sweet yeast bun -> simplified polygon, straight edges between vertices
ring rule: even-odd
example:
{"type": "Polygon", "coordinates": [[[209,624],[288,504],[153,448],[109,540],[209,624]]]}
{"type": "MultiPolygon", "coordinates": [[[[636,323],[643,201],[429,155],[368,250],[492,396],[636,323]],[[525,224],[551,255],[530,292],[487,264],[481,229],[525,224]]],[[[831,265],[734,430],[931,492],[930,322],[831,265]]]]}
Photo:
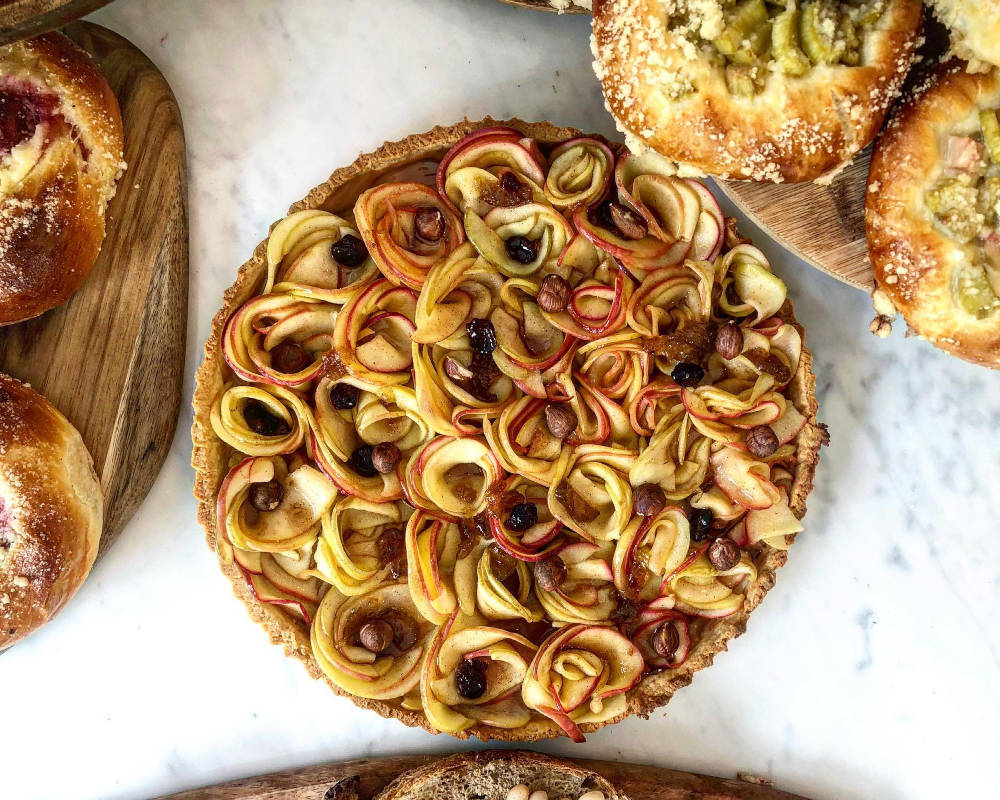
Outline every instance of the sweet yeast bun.
{"type": "Polygon", "coordinates": [[[59,612],[84,581],[96,557],[103,521],[103,495],[89,454],[79,433],[54,406],[29,387],[0,373],[0,651],[29,634],[59,612]]]}
{"type": "Polygon", "coordinates": [[[377,796],[376,800],[465,800],[473,797],[485,800],[504,800],[512,787],[525,783],[532,792],[539,790],[545,791],[550,799],[566,798],[576,800],[588,792],[596,790],[602,792],[607,800],[628,800],[605,779],[596,773],[563,760],[528,751],[483,751],[458,754],[433,762],[423,767],[403,773],[377,796]]]}
{"type": "Polygon", "coordinates": [[[839,20],[851,35],[842,34],[834,20],[815,20],[818,39],[798,33],[813,8],[826,8],[847,14],[861,15],[860,7],[844,3],[779,6],[724,0],[594,0],[593,63],[603,88],[607,106],[634,151],[651,148],[686,170],[729,178],[778,183],[830,179],[875,137],[910,68],[923,15],[920,0],[888,0],[875,19],[839,20]],[[826,24],[836,33],[826,39],[826,24]]]}
{"type": "Polygon", "coordinates": [[[1000,0],[931,0],[935,14],[951,31],[952,44],[956,55],[972,62],[972,68],[978,71],[994,66],[1000,66],[1000,0]]]}
{"type": "Polygon", "coordinates": [[[105,235],[105,211],[123,167],[123,136],[120,109],[108,82],[88,54],[60,34],[51,33],[0,48],[0,326],[35,317],[65,301],[76,291],[93,266],[105,235]]]}

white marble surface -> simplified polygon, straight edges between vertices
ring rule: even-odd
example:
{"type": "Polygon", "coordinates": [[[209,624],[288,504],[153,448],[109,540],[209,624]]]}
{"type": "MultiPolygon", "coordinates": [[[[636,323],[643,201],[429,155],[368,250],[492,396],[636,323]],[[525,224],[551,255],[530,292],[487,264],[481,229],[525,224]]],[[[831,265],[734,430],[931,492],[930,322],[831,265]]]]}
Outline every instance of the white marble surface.
{"type": "MultiPolygon", "coordinates": [[[[591,736],[584,746],[562,741],[543,746],[551,752],[638,761],[729,776],[744,771],[765,775],[785,789],[818,798],[994,797],[1000,777],[1000,534],[1000,375],[959,362],[899,333],[881,342],[866,332],[872,312],[867,298],[770,247],[816,356],[821,412],[834,440],[822,458],[806,524],[775,589],[752,620],[748,634],[649,721],[634,719],[591,736]]],[[[464,116],[544,118],[612,134],[590,67],[587,20],[544,16],[481,0],[120,0],[93,17],[130,38],[154,58],[174,87],[185,119],[191,172],[191,296],[186,384],[189,393],[211,316],[236,269],[288,205],[363,149],[464,116]]],[[[194,520],[188,433],[191,414],[185,407],[167,465],[143,507],[70,607],[57,620],[0,659],[0,795],[4,798],[139,798],[292,766],[371,755],[456,750],[467,745],[388,722],[334,696],[264,640],[220,575],[194,520]]]]}

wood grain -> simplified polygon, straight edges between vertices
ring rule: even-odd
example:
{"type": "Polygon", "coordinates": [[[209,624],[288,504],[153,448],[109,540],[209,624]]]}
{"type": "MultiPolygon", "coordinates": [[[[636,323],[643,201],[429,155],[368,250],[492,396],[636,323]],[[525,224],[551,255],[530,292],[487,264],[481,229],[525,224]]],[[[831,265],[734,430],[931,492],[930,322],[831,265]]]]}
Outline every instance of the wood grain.
{"type": "Polygon", "coordinates": [[[864,206],[871,152],[870,146],[863,151],[827,186],[809,183],[779,185],[737,181],[715,181],[721,190],[766,233],[811,265],[847,283],[869,292],[875,287],[865,239],[864,206]]]}
{"type": "MultiPolygon", "coordinates": [[[[276,773],[171,795],[160,800],[322,800],[336,797],[336,793],[326,794],[338,781],[354,776],[360,779],[358,800],[369,800],[401,773],[427,764],[441,756],[405,756],[350,761],[276,773]]],[[[601,774],[623,791],[633,800],[804,800],[800,797],[764,786],[737,780],[729,780],[635,764],[574,758],[569,761],[601,774]]]]}
{"type": "Polygon", "coordinates": [[[65,28],[68,36],[94,55],[117,95],[124,122],[126,171],[108,211],[108,233],[93,271],[70,302],[34,320],[0,330],[0,370],[28,382],[48,398],[78,427],[93,457],[105,497],[105,523],[98,557],[107,551],[148,492],[167,454],[176,424],[181,398],[187,306],[188,258],[185,146],[179,110],[168,84],[150,60],[126,40],[105,28],[79,21],[65,28]]]}
{"type": "Polygon", "coordinates": [[[578,6],[572,5],[572,0],[570,0],[571,4],[568,8],[560,12],[550,4],[549,0],[500,0],[506,4],[536,11],[542,11],[555,13],[572,14],[587,14],[591,12],[578,6]]]}
{"type": "Polygon", "coordinates": [[[0,0],[0,45],[57,28],[82,17],[99,8],[108,4],[111,0],[0,0]]]}

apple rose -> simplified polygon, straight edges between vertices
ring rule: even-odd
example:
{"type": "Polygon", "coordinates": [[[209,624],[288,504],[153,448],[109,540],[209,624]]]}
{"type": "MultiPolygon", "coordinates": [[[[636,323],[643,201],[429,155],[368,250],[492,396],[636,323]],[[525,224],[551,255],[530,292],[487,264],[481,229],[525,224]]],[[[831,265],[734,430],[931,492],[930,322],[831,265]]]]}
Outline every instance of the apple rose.
{"type": "Polygon", "coordinates": [[[608,623],[618,604],[618,594],[615,589],[613,572],[610,564],[616,546],[610,542],[598,545],[587,542],[576,541],[562,545],[555,554],[565,567],[565,577],[555,585],[547,587],[536,581],[535,592],[548,617],[558,623],[569,624],[583,624],[608,623]]]}
{"type": "Polygon", "coordinates": [[[566,141],[553,150],[549,159],[549,168],[544,187],[545,193],[550,203],[558,209],[565,209],[580,205],[589,206],[601,200],[606,194],[613,170],[614,156],[611,150],[605,143],[593,138],[582,137],[566,141]]]}
{"type": "Polygon", "coordinates": [[[291,551],[275,553],[265,553],[234,549],[235,560],[255,597],[262,602],[277,606],[303,620],[307,624],[311,624],[326,585],[312,574],[312,544],[291,551]]]}
{"type": "Polygon", "coordinates": [[[713,439],[705,437],[692,423],[692,419],[681,404],[660,419],[646,447],[642,449],[629,471],[629,479],[632,485],[655,484],[663,490],[668,500],[675,501],[681,500],[698,491],[707,477],[713,439]]]}
{"type": "Polygon", "coordinates": [[[404,528],[411,511],[402,501],[382,503],[349,496],[339,499],[322,519],[322,531],[315,548],[316,574],[344,595],[359,595],[370,591],[383,583],[399,581],[406,572],[404,528]]]}
{"type": "Polygon", "coordinates": [[[549,506],[554,516],[569,528],[591,542],[607,541],[618,537],[632,515],[632,491],[626,475],[637,457],[633,451],[598,445],[582,445],[572,450],[566,450],[560,458],[548,496],[549,506]]]}
{"type": "MultiPolygon", "coordinates": [[[[780,487],[780,499],[771,506],[765,509],[749,510],[728,535],[741,546],[752,546],[762,543],[774,549],[788,550],[791,544],[791,537],[804,529],[789,507],[786,487],[780,487]]],[[[780,470],[785,476],[788,472],[780,470]]]]}
{"type": "Polygon", "coordinates": [[[777,388],[784,387],[796,373],[802,350],[802,337],[795,326],[786,324],[778,317],[770,317],[755,328],[742,327],[743,348],[734,359],[724,360],[717,352],[710,358],[709,367],[711,373],[721,375],[725,374],[752,384],[758,377],[769,376],[777,388]]]}
{"type": "Polygon", "coordinates": [[[709,618],[725,617],[737,612],[743,605],[746,589],[756,581],[757,575],[756,567],[747,553],[743,552],[735,565],[727,569],[720,569],[714,566],[705,553],[706,547],[702,547],[665,580],[661,593],[674,599],[677,610],[692,615],[709,618]]]}
{"type": "Polygon", "coordinates": [[[253,298],[242,306],[230,317],[222,334],[222,352],[227,363],[237,376],[246,382],[276,384],[297,388],[306,384],[322,371],[324,355],[332,348],[336,306],[324,302],[302,300],[290,294],[268,294],[253,298]]]}
{"type": "Polygon", "coordinates": [[[473,319],[488,319],[497,302],[504,278],[479,257],[471,243],[463,243],[448,258],[431,269],[418,299],[415,315],[416,330],[412,341],[424,344],[440,344],[447,348],[456,349],[467,343],[462,340],[466,324],[473,319]]]}
{"type": "Polygon", "coordinates": [[[419,290],[432,267],[444,259],[466,239],[462,221],[432,188],[420,183],[389,183],[373,187],[360,195],[355,205],[355,213],[359,229],[371,255],[383,273],[392,283],[419,290]]]}
{"type": "Polygon", "coordinates": [[[754,326],[770,318],[780,310],[786,299],[787,290],[783,281],[772,273],[770,265],[765,255],[757,248],[749,244],[740,244],[726,253],[721,262],[721,294],[718,301],[720,310],[731,317],[740,318],[750,317],[750,324],[754,326]]]}
{"type": "Polygon", "coordinates": [[[522,690],[522,698],[526,706],[553,719],[576,743],[584,740],[580,725],[603,722],[623,714],[626,709],[625,693],[641,679],[645,666],[642,657],[635,645],[615,629],[605,626],[570,625],[553,634],[541,644],[529,668],[522,690]]]}
{"type": "Polygon", "coordinates": [[[634,451],[638,449],[639,439],[632,427],[627,413],[620,405],[593,386],[582,373],[573,373],[572,377],[561,375],[557,382],[563,390],[566,404],[573,412],[577,420],[577,427],[567,437],[567,442],[572,445],[587,444],[605,444],[634,451]]]}
{"type": "Polygon", "coordinates": [[[644,387],[649,384],[651,359],[650,354],[642,345],[640,336],[629,331],[605,337],[598,341],[583,343],[577,351],[577,355],[582,361],[579,372],[593,388],[605,396],[617,401],[627,408],[644,387]]]}
{"type": "MultiPolygon", "coordinates": [[[[238,549],[273,553],[293,550],[313,543],[318,535],[320,518],[332,504],[337,494],[335,486],[319,471],[305,464],[289,471],[283,457],[248,457],[232,468],[223,481],[218,497],[217,512],[219,536],[238,549]]],[[[227,548],[220,546],[220,554],[228,558],[227,548]]]]}
{"type": "Polygon", "coordinates": [[[653,600],[641,610],[631,628],[630,638],[639,649],[648,667],[655,669],[674,669],[680,666],[686,661],[691,645],[691,637],[687,616],[673,609],[675,598],[668,596],[660,596],[653,600]]]}
{"type": "Polygon", "coordinates": [[[436,625],[442,625],[458,607],[466,614],[474,614],[476,606],[476,573],[477,561],[473,549],[475,542],[465,536],[458,524],[431,515],[418,510],[409,518],[405,533],[405,546],[409,589],[416,607],[424,618],[436,625]]]}
{"type": "Polygon", "coordinates": [[[333,214],[321,210],[307,209],[290,214],[275,226],[269,235],[267,247],[267,277],[262,294],[287,293],[297,297],[321,300],[339,305],[344,303],[357,286],[375,277],[378,273],[376,265],[366,254],[343,257],[347,264],[337,261],[334,253],[340,249],[335,245],[346,237],[358,237],[357,231],[345,220],[333,214]]]}
{"type": "Polygon", "coordinates": [[[626,596],[639,598],[648,601],[656,597],[662,579],[681,565],[687,557],[691,541],[689,522],[682,510],[675,506],[668,506],[655,516],[637,517],[632,520],[616,544],[612,565],[615,586],[626,596]]]}
{"type": "Polygon", "coordinates": [[[391,584],[379,587],[366,594],[346,597],[332,587],[324,596],[311,627],[311,642],[313,654],[325,675],[340,688],[359,697],[382,700],[402,697],[417,688],[420,680],[421,666],[433,629],[417,612],[405,584],[391,584]]]}
{"type": "Polygon", "coordinates": [[[337,315],[332,337],[343,368],[357,379],[380,386],[407,383],[412,363],[411,339],[415,330],[414,319],[417,294],[409,288],[397,286],[382,278],[364,286],[351,297],[337,315]]]}
{"type": "Polygon", "coordinates": [[[394,501],[403,497],[401,478],[406,455],[429,438],[429,432],[416,410],[412,391],[404,387],[378,387],[350,378],[335,380],[325,378],[317,385],[314,395],[314,424],[308,440],[308,452],[317,464],[342,492],[376,502],[394,501]],[[374,445],[390,441],[400,452],[395,466],[384,472],[377,470],[374,461],[374,445]]]}
{"type": "Polygon", "coordinates": [[[547,401],[528,396],[524,396],[506,404],[496,419],[484,421],[483,433],[491,449],[505,470],[516,475],[522,475],[546,487],[550,484],[565,446],[563,437],[554,436],[546,423],[546,410],[551,404],[547,401]]]}
{"type": "Polygon", "coordinates": [[[487,545],[484,541],[476,547],[473,556],[476,560],[476,606],[480,614],[490,620],[521,619],[531,622],[540,621],[544,615],[533,601],[531,571],[527,563],[515,558],[495,544],[487,545]]]}
{"type": "Polygon", "coordinates": [[[217,436],[239,452],[254,456],[270,456],[291,453],[302,447],[312,414],[300,396],[281,386],[251,386],[227,384],[214,403],[211,413],[210,422],[217,436]]]}
{"type": "Polygon", "coordinates": [[[464,436],[479,433],[484,420],[495,416],[516,391],[513,381],[499,369],[493,357],[473,351],[463,330],[461,337],[453,337],[454,348],[437,345],[413,345],[414,383],[418,404],[429,425],[438,433],[451,436],[464,436]]]}
{"type": "Polygon", "coordinates": [[[534,200],[545,199],[540,187],[544,184],[547,164],[536,142],[513,129],[498,126],[474,131],[461,139],[446,153],[439,165],[436,179],[438,192],[462,212],[472,210],[481,217],[491,208],[517,205],[534,200]],[[504,175],[512,176],[504,181],[504,175]]]}
{"type": "Polygon", "coordinates": [[[407,499],[415,508],[439,512],[451,518],[470,518],[485,509],[489,488],[500,479],[502,470],[500,464],[483,439],[476,437],[457,438],[441,436],[415,450],[407,464],[404,479],[404,489],[407,499]]]}
{"type": "MultiPolygon", "coordinates": [[[[652,337],[665,336],[690,323],[706,323],[710,318],[712,306],[712,291],[714,283],[714,270],[709,263],[688,261],[682,265],[655,270],[646,275],[641,284],[632,295],[627,307],[627,320],[630,327],[643,336],[652,337]]],[[[686,342],[667,341],[662,344],[676,350],[685,346],[686,342]]],[[[672,361],[685,360],[676,356],[672,361]]]]}
{"type": "Polygon", "coordinates": [[[519,561],[534,562],[544,560],[561,545],[560,535],[563,526],[552,514],[548,506],[546,488],[521,475],[508,476],[499,487],[491,491],[492,499],[487,514],[489,527],[496,545],[519,561]],[[511,519],[515,506],[522,506],[518,514],[527,512],[528,516],[526,520],[511,519]],[[527,504],[534,510],[524,508],[527,504]]]}
{"type": "Polygon", "coordinates": [[[421,683],[421,696],[426,717],[436,730],[449,733],[458,733],[477,723],[499,728],[513,729],[523,727],[530,721],[531,715],[521,699],[521,688],[528,671],[529,664],[537,649],[531,641],[515,633],[500,628],[467,623],[476,621],[453,615],[436,633],[426,656],[421,683]]]}
{"type": "Polygon", "coordinates": [[[710,460],[713,470],[713,478],[716,485],[731,501],[748,510],[762,510],[770,507],[780,500],[780,490],[770,480],[770,466],[765,462],[757,460],[745,450],[730,446],[723,446],[711,455],[710,460]]]}
{"type": "Polygon", "coordinates": [[[545,319],[571,336],[589,341],[614,333],[625,325],[627,305],[635,287],[635,283],[611,256],[599,250],[583,236],[575,235],[567,244],[554,264],[546,265],[545,272],[565,280],[565,296],[555,295],[545,309],[545,319]]]}
{"type": "Polygon", "coordinates": [[[507,277],[524,277],[534,275],[543,265],[556,260],[574,234],[572,227],[562,215],[548,203],[530,202],[523,205],[493,208],[480,218],[470,207],[464,214],[464,224],[469,239],[483,258],[507,277]]]}
{"type": "Polygon", "coordinates": [[[667,376],[659,376],[639,390],[629,403],[628,408],[629,418],[633,428],[639,436],[651,436],[665,416],[681,413],[684,409],[680,401],[681,387],[667,376]]]}

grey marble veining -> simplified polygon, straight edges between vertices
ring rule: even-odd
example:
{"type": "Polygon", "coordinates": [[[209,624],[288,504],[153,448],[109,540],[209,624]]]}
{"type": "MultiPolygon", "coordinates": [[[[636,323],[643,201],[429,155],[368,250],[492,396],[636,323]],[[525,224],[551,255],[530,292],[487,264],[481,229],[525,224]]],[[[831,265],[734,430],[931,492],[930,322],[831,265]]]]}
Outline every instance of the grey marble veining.
{"type": "MultiPolygon", "coordinates": [[[[774,590],[751,620],[748,634],[648,721],[633,719],[593,735],[581,747],[562,740],[540,746],[549,752],[631,760],[728,776],[745,771],[770,777],[781,788],[818,798],[920,798],[989,795],[1000,779],[1000,534],[1000,375],[947,357],[899,330],[886,342],[866,331],[872,312],[867,296],[807,267],[755,234],[786,281],[815,357],[822,420],[830,426],[833,444],[824,450],[805,527],[774,590]]],[[[591,68],[586,19],[538,15],[483,0],[120,0],[93,16],[141,46],[167,75],[181,104],[189,147],[191,220],[191,299],[186,376],[188,390],[222,292],[272,221],[338,166],[390,139],[469,116],[541,118],[613,135],[591,68]]],[[[62,616],[0,660],[4,699],[0,741],[4,798],[136,798],[293,766],[359,756],[461,749],[466,744],[404,728],[338,699],[264,640],[219,573],[194,520],[189,435],[191,412],[184,408],[171,454],[147,502],[62,616]]]]}

